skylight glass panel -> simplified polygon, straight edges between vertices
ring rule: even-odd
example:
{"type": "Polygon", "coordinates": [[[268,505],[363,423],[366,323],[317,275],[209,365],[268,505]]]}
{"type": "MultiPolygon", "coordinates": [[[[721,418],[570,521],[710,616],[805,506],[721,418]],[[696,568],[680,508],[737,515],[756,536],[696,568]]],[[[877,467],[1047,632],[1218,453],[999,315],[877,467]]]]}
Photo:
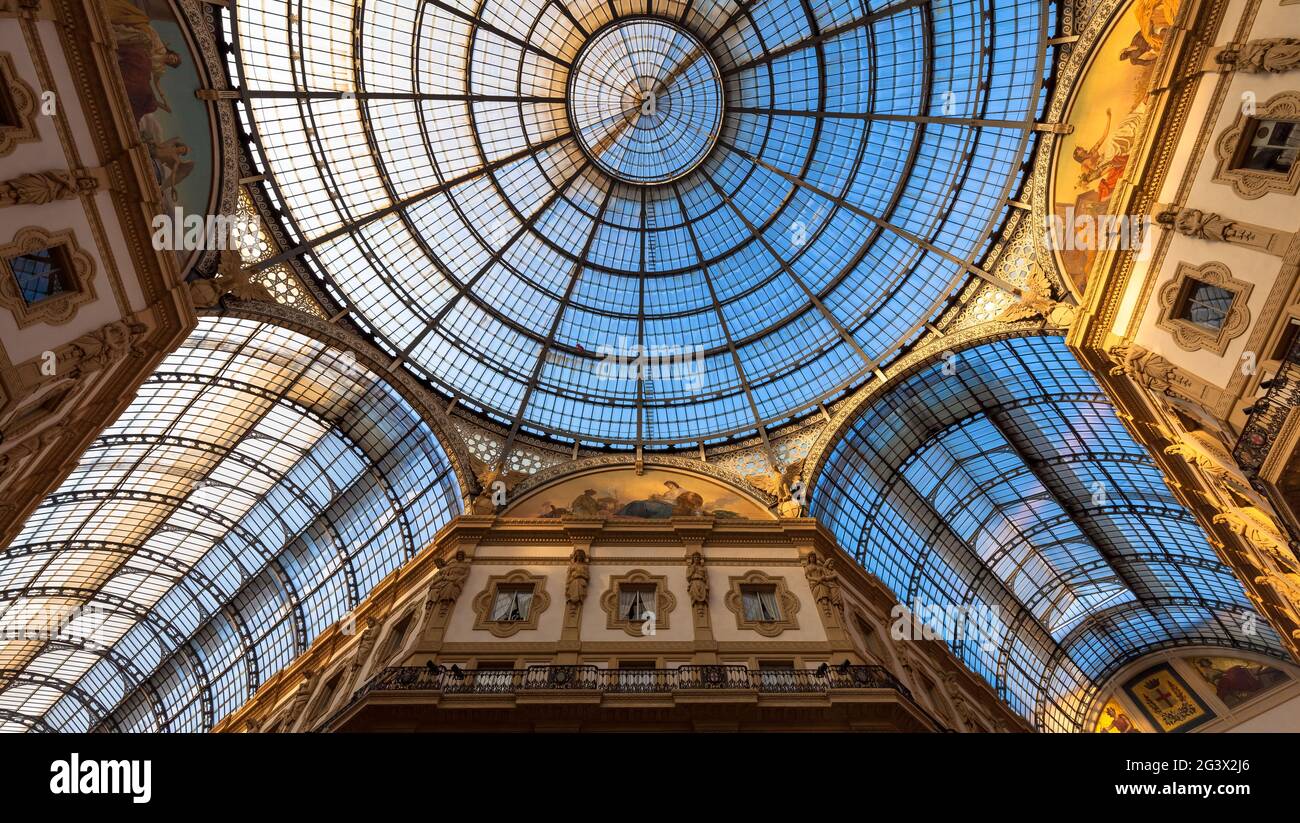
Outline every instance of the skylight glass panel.
{"type": "Polygon", "coordinates": [[[949,608],[996,605],[999,624],[1009,627],[992,652],[960,638],[950,639],[957,654],[990,682],[1010,705],[1047,730],[1077,729],[1094,690],[1130,659],[1171,644],[1239,645],[1270,654],[1284,654],[1271,630],[1246,639],[1232,629],[1253,611],[1239,583],[1217,558],[1193,518],[1172,495],[1150,457],[1130,437],[1095,381],[1056,337],[1029,337],[982,344],[907,375],[861,410],[846,428],[816,482],[811,511],[830,527],[844,547],[909,605],[949,608]],[[1221,612],[1236,615],[1235,622],[1216,619],[1221,612]]]}
{"type": "MultiPolygon", "coordinates": [[[[811,363],[821,359],[838,387],[861,383],[936,314],[969,274],[956,260],[976,264],[1003,213],[1028,151],[1047,62],[1043,8],[1036,0],[956,0],[931,12],[910,3],[694,2],[496,2],[381,0],[318,3],[246,3],[237,10],[239,76],[271,196],[286,205],[285,223],[315,261],[322,284],[386,350],[404,354],[403,365],[496,417],[569,439],[678,443],[771,424],[811,407],[827,393],[811,363]],[[736,349],[786,353],[786,363],[745,356],[742,381],[772,387],[743,420],[715,406],[716,391],[649,393],[599,378],[596,351],[631,339],[657,347],[677,335],[718,355],[736,349]],[[642,418],[662,420],[653,435],[622,426],[628,396],[642,418]],[[823,314],[817,322],[847,333],[805,335],[810,314],[823,314]],[[561,381],[548,376],[555,357],[572,361],[561,381]]],[[[735,379],[729,356],[711,358],[730,373],[703,380],[710,388],[735,379]]]]}

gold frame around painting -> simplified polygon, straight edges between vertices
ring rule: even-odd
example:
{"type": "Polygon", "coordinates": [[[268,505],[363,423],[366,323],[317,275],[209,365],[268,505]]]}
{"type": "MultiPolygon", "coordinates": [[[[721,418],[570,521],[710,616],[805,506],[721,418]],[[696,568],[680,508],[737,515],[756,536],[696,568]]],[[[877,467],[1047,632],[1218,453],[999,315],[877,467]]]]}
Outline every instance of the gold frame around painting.
{"type": "MultiPolygon", "coordinates": [[[[1217,719],[1218,715],[1197,693],[1167,660],[1150,667],[1127,680],[1123,687],[1125,693],[1146,719],[1158,732],[1175,733],[1186,732],[1217,719]],[[1177,710],[1183,717],[1161,715],[1158,707],[1152,707],[1147,698],[1148,692],[1155,692],[1153,699],[1172,700],[1174,696],[1180,695],[1186,698],[1180,701],[1182,708],[1177,710]],[[1173,686],[1172,691],[1166,689],[1173,686]]],[[[1174,710],[1173,703],[1166,708],[1174,710]]]]}

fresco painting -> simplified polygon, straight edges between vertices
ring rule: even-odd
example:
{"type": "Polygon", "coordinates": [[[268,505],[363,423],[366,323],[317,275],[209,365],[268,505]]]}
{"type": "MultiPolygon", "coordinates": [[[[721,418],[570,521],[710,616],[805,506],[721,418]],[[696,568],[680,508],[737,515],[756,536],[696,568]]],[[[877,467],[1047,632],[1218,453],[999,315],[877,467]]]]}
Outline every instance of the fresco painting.
{"type": "MultiPolygon", "coordinates": [[[[210,212],[214,156],[207,104],[194,95],[202,86],[195,60],[168,0],[104,0],[116,45],[118,63],[130,106],[142,139],[148,149],[163,196],[160,213],[171,214],[179,207],[185,214],[206,215],[210,212]]],[[[192,252],[178,252],[183,264],[192,252]]]]}
{"type": "Polygon", "coordinates": [[[1094,732],[1097,733],[1138,733],[1142,731],[1121,705],[1113,698],[1108,700],[1099,717],[1094,732]]]}
{"type": "MultiPolygon", "coordinates": [[[[1109,212],[1115,189],[1128,170],[1149,118],[1151,101],[1148,92],[1156,63],[1164,50],[1179,9],[1180,0],[1136,0],[1127,7],[1099,47],[1071,103],[1067,120],[1074,130],[1060,139],[1051,183],[1052,211],[1069,233],[1079,225],[1082,217],[1086,226],[1097,225],[1089,221],[1109,212]]],[[[1080,297],[1086,289],[1088,273],[1095,259],[1098,243],[1089,241],[1073,242],[1068,238],[1054,245],[1063,270],[1080,297]]]]}
{"type": "Polygon", "coordinates": [[[650,468],[639,475],[629,468],[587,475],[554,484],[531,494],[507,511],[508,516],[550,518],[614,518],[665,519],[673,517],[710,516],[725,518],[771,519],[772,515],[764,508],[722,485],[694,475],[650,468]]]}
{"type": "Polygon", "coordinates": [[[1266,664],[1235,658],[1202,656],[1190,659],[1196,670],[1215,691],[1216,695],[1228,708],[1236,708],[1252,699],[1285,683],[1291,679],[1283,672],[1266,664]]]}

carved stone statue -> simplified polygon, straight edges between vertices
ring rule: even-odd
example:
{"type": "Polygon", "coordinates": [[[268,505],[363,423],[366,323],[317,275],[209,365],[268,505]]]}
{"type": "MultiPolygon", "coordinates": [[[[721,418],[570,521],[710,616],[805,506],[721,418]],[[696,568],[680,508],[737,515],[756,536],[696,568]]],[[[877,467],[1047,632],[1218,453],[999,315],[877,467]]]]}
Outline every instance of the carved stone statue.
{"type": "Polygon", "coordinates": [[[687,574],[688,586],[688,595],[693,606],[701,609],[707,605],[709,590],[706,567],[701,553],[695,552],[689,557],[687,574]]]}
{"type": "Polygon", "coordinates": [[[942,679],[947,693],[956,710],[961,721],[966,730],[972,732],[977,731],[978,727],[958,684],[955,673],[949,671],[944,673],[942,679]]]}
{"type": "Polygon", "coordinates": [[[367,618],[366,627],[361,634],[356,652],[350,667],[354,672],[364,666],[377,640],[378,630],[378,622],[374,617],[367,618]]]}
{"type": "Polygon", "coordinates": [[[494,467],[471,455],[471,467],[479,486],[480,492],[471,499],[470,512],[476,515],[495,515],[498,509],[506,505],[508,492],[528,475],[517,471],[507,471],[494,467]]]}
{"type": "Polygon", "coordinates": [[[228,295],[236,300],[269,302],[274,299],[270,292],[260,283],[252,279],[254,275],[242,267],[241,259],[237,251],[229,250],[221,253],[217,276],[209,278],[200,278],[190,281],[190,293],[195,306],[201,308],[209,308],[218,305],[224,297],[228,295]]]}
{"type": "Polygon", "coordinates": [[[795,499],[792,491],[794,484],[800,479],[805,461],[801,459],[788,464],[784,469],[778,469],[775,464],[771,465],[768,471],[747,475],[744,479],[753,486],[762,490],[777,499],[776,509],[780,517],[797,517],[802,513],[803,502],[795,499]]]}
{"type": "Polygon", "coordinates": [[[1222,445],[1214,441],[1213,436],[1203,432],[1184,432],[1179,434],[1176,442],[1164,448],[1164,453],[1181,457],[1204,473],[1214,483],[1221,488],[1227,489],[1240,496],[1253,499],[1256,494],[1240,471],[1232,457],[1222,445]]]}
{"type": "Polygon", "coordinates": [[[1169,227],[1186,236],[1198,239],[1230,243],[1268,250],[1273,233],[1266,233],[1249,224],[1231,220],[1219,214],[1192,208],[1185,208],[1178,210],[1171,209],[1160,213],[1156,218],[1159,224],[1169,227]]]}
{"type": "Polygon", "coordinates": [[[583,550],[575,549],[571,556],[565,590],[566,600],[571,610],[576,610],[584,601],[588,591],[590,575],[587,556],[583,550]]]}
{"type": "Polygon", "coordinates": [[[814,600],[820,604],[828,616],[835,612],[843,613],[844,605],[838,575],[833,568],[833,561],[828,559],[823,562],[816,553],[808,553],[804,558],[805,574],[811,588],[814,600]]]}
{"type": "Polygon", "coordinates": [[[23,174],[0,183],[0,206],[25,204],[37,205],[74,198],[82,194],[96,191],[100,184],[94,175],[84,172],[52,170],[23,174]]]}
{"type": "Polygon", "coordinates": [[[470,571],[470,565],[463,551],[458,551],[450,561],[443,561],[428,590],[424,606],[426,612],[430,611],[437,605],[447,609],[456,601],[462,592],[470,571]]]}
{"type": "Polygon", "coordinates": [[[291,731],[294,724],[298,719],[305,708],[319,674],[315,671],[309,670],[305,674],[305,678],[298,688],[286,714],[282,729],[286,731],[291,731]]]}
{"type": "Polygon", "coordinates": [[[101,370],[125,358],[132,350],[133,341],[147,333],[147,327],[140,323],[121,321],[115,321],[79,337],[73,343],[69,355],[77,360],[77,364],[67,376],[75,378],[101,370]]]}
{"type": "Polygon", "coordinates": [[[1113,375],[1123,374],[1143,387],[1161,394],[1171,394],[1174,385],[1186,385],[1188,381],[1169,360],[1134,344],[1127,344],[1110,348],[1109,357],[1118,364],[1109,371],[1113,375]]]}
{"type": "Polygon", "coordinates": [[[834,567],[834,561],[828,558],[824,563],[824,582],[829,590],[831,608],[839,615],[843,616],[845,608],[840,580],[837,572],[834,567]]]}
{"type": "Polygon", "coordinates": [[[1075,318],[1075,306],[1053,298],[1053,284],[1039,266],[1035,265],[1030,268],[1025,286],[1019,290],[1018,301],[1007,307],[997,319],[1001,322],[1013,322],[1040,317],[1051,325],[1059,327],[1069,326],[1075,318]]]}
{"type": "Polygon", "coordinates": [[[1230,45],[1217,55],[1216,60],[1226,69],[1242,72],[1263,73],[1280,73],[1300,69],[1300,39],[1284,37],[1253,40],[1237,46],[1230,45]]]}
{"type": "Polygon", "coordinates": [[[1274,595],[1270,604],[1283,613],[1294,627],[1289,634],[1300,640],[1300,562],[1270,517],[1262,511],[1253,507],[1238,507],[1224,511],[1213,518],[1213,522],[1223,524],[1242,538],[1240,556],[1259,572],[1252,580],[1258,586],[1272,591],[1274,595]]]}

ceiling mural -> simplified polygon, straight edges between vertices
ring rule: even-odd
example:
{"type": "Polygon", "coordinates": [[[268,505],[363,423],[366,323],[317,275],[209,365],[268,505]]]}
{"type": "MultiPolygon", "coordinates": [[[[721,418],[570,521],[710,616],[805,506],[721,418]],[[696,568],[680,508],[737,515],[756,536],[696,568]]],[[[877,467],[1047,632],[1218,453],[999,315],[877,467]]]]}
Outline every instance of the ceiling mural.
{"type": "MultiPolygon", "coordinates": [[[[203,216],[212,212],[215,159],[213,128],[206,103],[196,97],[195,91],[206,86],[201,79],[197,54],[168,0],[104,0],[116,45],[117,59],[130,107],[145,146],[149,153],[163,197],[158,211],[170,217],[177,208],[185,215],[203,216]]],[[[176,248],[178,262],[183,269],[195,251],[190,248],[176,248]]]]}
{"type": "Polygon", "coordinates": [[[1165,49],[1169,32],[1177,16],[1181,0],[1135,0],[1121,11],[1109,32],[1095,50],[1070,103],[1066,120],[1074,130],[1058,140],[1050,190],[1053,239],[1050,244],[1068,281],[1080,297],[1086,289],[1088,273],[1098,249],[1099,216],[1109,213],[1113,194],[1137,152],[1150,115],[1149,86],[1158,61],[1165,49]]]}
{"type": "Polygon", "coordinates": [[[660,469],[647,469],[639,475],[632,467],[617,467],[559,480],[531,493],[505,510],[504,514],[515,517],[542,517],[666,519],[672,517],[710,516],[725,518],[773,519],[769,512],[744,494],[717,481],[694,474],[660,469]]]}

